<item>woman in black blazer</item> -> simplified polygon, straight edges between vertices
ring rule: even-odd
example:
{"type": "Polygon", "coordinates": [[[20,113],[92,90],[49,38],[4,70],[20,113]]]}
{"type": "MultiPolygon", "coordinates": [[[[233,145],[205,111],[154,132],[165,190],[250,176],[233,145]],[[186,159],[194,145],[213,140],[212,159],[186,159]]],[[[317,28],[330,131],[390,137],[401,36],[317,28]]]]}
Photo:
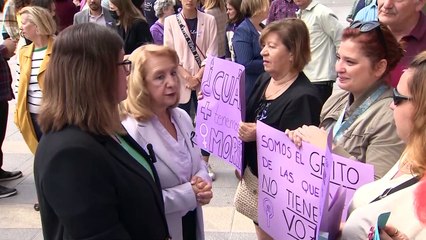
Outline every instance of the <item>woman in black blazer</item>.
{"type": "Polygon", "coordinates": [[[124,59],[123,42],[112,30],[93,23],[85,23],[70,27],[59,34],[53,47],[51,62],[44,83],[44,98],[38,120],[44,135],[39,144],[35,155],[34,172],[36,187],[39,200],[44,239],[89,239],[93,240],[110,239],[169,239],[169,234],[165,217],[163,200],[158,176],[153,164],[154,154],[147,154],[125,131],[121,125],[117,106],[119,102],[126,98],[126,76],[130,73],[131,62],[124,59]]]}
{"type": "Polygon", "coordinates": [[[117,28],[119,35],[123,38],[124,42],[124,50],[126,55],[132,53],[135,49],[144,44],[149,43],[153,43],[153,39],[149,29],[150,28],[146,20],[138,9],[134,5],[131,0],[110,0],[109,3],[111,16],[116,19],[118,23],[117,28]]]}

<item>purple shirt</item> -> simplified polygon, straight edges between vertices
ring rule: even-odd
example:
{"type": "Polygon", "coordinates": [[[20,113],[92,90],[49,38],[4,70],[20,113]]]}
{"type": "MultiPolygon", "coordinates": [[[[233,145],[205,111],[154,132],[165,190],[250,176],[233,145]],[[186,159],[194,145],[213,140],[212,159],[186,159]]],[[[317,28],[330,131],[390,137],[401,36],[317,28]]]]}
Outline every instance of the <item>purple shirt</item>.
{"type": "Polygon", "coordinates": [[[158,20],[150,27],[150,31],[153,38],[155,44],[163,45],[164,37],[164,25],[162,25],[158,20]]]}
{"type": "Polygon", "coordinates": [[[426,17],[424,13],[420,13],[421,15],[418,22],[414,28],[409,35],[405,36],[401,39],[404,49],[404,55],[395,68],[390,72],[391,80],[391,86],[396,87],[398,83],[404,69],[406,69],[415,56],[426,49],[426,17]]]}
{"type": "Polygon", "coordinates": [[[267,24],[268,23],[286,18],[295,18],[296,16],[296,11],[298,10],[298,6],[292,1],[294,0],[274,0],[271,5],[270,8],[267,20],[267,24]]]}

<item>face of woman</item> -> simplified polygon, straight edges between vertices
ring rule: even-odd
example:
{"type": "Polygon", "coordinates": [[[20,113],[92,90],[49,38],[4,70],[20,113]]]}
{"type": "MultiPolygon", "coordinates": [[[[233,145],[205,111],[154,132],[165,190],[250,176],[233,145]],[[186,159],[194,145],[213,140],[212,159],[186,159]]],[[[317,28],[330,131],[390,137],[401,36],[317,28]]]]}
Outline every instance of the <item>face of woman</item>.
{"type": "Polygon", "coordinates": [[[171,106],[175,105],[179,99],[179,95],[180,87],[178,78],[177,73],[177,65],[170,57],[164,56],[152,56],[145,64],[147,65],[143,68],[147,70],[145,78],[146,86],[152,101],[152,108],[154,111],[161,110],[165,110],[171,106]]]}
{"type": "Polygon", "coordinates": [[[37,35],[37,27],[31,20],[29,15],[25,13],[23,15],[22,13],[21,20],[22,25],[21,28],[21,34],[26,38],[32,41],[33,40],[34,40],[37,35]]]}
{"type": "Polygon", "coordinates": [[[166,17],[174,14],[174,9],[172,5],[165,7],[163,11],[164,15],[163,14],[163,18],[167,18],[166,17]]]}
{"type": "Polygon", "coordinates": [[[342,41],[338,51],[336,64],[335,65],[335,69],[337,73],[337,83],[339,87],[354,94],[354,96],[358,96],[362,94],[374,84],[381,76],[382,72],[377,67],[373,67],[370,59],[366,57],[360,49],[359,43],[353,41],[349,39],[348,40],[342,41]]]}
{"type": "Polygon", "coordinates": [[[117,94],[117,98],[118,103],[126,99],[127,95],[127,79],[126,77],[130,74],[129,67],[131,67],[131,64],[122,64],[124,63],[123,58],[124,60],[124,52],[122,49],[119,54],[118,61],[117,60],[118,71],[118,75],[117,94]]]}
{"type": "Polygon", "coordinates": [[[263,58],[263,64],[265,71],[275,78],[281,75],[286,74],[292,69],[293,55],[282,42],[278,34],[271,31],[264,39],[264,45],[262,51],[261,49],[261,54],[263,58]]]}
{"type": "Polygon", "coordinates": [[[233,6],[228,3],[226,5],[226,9],[227,11],[226,12],[228,16],[228,17],[230,20],[234,20],[237,14],[236,10],[233,6]]]}
{"type": "MultiPolygon", "coordinates": [[[[412,100],[405,100],[396,105],[392,102],[390,106],[393,111],[394,118],[398,136],[406,143],[409,139],[412,130],[415,110],[412,100]]],[[[396,89],[399,94],[408,97],[412,96],[408,86],[408,84],[412,79],[413,73],[413,69],[407,69],[402,75],[396,89]]]]}
{"type": "Polygon", "coordinates": [[[119,10],[113,3],[112,4],[110,0],[109,2],[109,6],[110,10],[109,8],[111,15],[112,13],[112,17],[115,19],[117,19],[120,14],[119,10]]]}

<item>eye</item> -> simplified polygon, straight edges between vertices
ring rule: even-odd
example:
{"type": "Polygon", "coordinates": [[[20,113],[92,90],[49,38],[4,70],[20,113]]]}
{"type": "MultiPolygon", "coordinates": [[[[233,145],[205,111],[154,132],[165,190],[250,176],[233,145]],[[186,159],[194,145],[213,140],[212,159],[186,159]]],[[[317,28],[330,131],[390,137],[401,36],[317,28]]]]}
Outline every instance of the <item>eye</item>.
{"type": "Polygon", "coordinates": [[[159,75],[155,78],[158,80],[164,80],[165,79],[165,75],[161,74],[162,75],[159,75]]]}
{"type": "Polygon", "coordinates": [[[175,76],[177,76],[177,72],[178,71],[175,70],[171,71],[171,75],[174,77],[175,76]]]}

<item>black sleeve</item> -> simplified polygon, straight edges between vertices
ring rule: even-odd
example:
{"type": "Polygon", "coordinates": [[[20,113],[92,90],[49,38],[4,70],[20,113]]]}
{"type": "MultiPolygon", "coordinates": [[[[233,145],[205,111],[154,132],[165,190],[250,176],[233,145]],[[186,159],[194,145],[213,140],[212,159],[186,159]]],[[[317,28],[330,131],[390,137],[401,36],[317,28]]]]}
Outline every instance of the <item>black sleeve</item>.
{"type": "Polygon", "coordinates": [[[105,163],[105,155],[96,152],[90,149],[83,147],[72,147],[60,151],[54,155],[46,170],[46,174],[41,185],[41,190],[47,201],[54,211],[63,227],[65,232],[74,239],[89,239],[93,240],[110,239],[130,239],[129,234],[120,222],[120,217],[116,206],[118,201],[113,182],[114,176],[110,165],[105,163]]]}

